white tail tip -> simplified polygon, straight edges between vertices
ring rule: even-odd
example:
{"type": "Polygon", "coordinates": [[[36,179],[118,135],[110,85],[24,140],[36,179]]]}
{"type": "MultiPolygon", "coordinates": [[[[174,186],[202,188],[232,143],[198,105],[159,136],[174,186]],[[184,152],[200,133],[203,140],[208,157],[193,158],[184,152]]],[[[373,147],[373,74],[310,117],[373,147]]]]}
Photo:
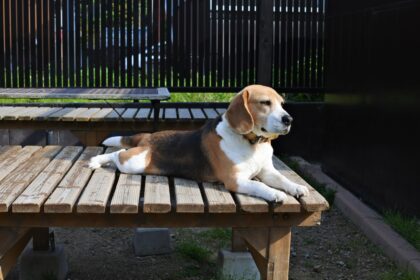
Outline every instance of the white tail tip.
{"type": "Polygon", "coordinates": [[[116,137],[111,137],[104,140],[102,144],[106,146],[117,147],[122,147],[122,142],[121,144],[122,137],[120,136],[114,136],[116,137]]]}

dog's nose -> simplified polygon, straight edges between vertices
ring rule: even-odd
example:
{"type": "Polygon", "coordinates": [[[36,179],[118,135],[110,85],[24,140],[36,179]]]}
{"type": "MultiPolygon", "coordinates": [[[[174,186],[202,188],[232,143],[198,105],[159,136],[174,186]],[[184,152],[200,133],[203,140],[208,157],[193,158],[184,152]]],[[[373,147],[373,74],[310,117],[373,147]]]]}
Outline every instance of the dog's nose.
{"type": "Polygon", "coordinates": [[[284,124],[288,126],[291,125],[291,124],[293,120],[293,118],[289,115],[284,115],[282,118],[283,125],[284,124]]]}

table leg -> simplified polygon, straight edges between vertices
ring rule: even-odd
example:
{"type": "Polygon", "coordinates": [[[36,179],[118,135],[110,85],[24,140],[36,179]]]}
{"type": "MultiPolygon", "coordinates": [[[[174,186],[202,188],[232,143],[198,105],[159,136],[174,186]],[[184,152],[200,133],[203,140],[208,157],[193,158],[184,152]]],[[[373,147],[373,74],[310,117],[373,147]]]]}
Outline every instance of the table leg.
{"type": "Polygon", "coordinates": [[[232,233],[231,248],[232,252],[242,252],[247,251],[247,246],[243,239],[241,238],[240,233],[240,229],[236,228],[232,228],[232,233]]]}
{"type": "Polygon", "coordinates": [[[44,251],[49,250],[50,246],[50,241],[49,228],[34,228],[33,231],[33,250],[36,251],[44,251]]]}

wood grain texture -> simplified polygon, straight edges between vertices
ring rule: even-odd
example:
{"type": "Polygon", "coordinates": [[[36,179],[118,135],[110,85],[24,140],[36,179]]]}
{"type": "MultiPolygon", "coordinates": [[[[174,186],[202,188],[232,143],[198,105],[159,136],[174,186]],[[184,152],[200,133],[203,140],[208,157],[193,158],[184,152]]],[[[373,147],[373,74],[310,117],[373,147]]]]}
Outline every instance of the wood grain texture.
{"type": "Polygon", "coordinates": [[[176,211],[180,213],[200,213],[204,212],[204,204],[199,187],[198,183],[195,181],[184,179],[179,178],[175,178],[174,181],[175,188],[176,206],[176,211]]]}
{"type": "Polygon", "coordinates": [[[15,107],[15,110],[12,110],[4,114],[3,119],[4,120],[16,120],[22,115],[24,115],[29,112],[33,110],[35,108],[33,107],[15,107]]]}
{"type": "Polygon", "coordinates": [[[49,213],[71,213],[76,202],[93,172],[88,166],[89,161],[92,157],[102,153],[104,148],[98,147],[87,147],[80,156],[58,186],[44,204],[44,212],[49,213]]]}
{"type": "Polygon", "coordinates": [[[263,199],[246,195],[238,193],[234,193],[240,206],[240,209],[245,212],[260,213],[269,211],[269,206],[267,202],[263,199]]]}
{"type": "Polygon", "coordinates": [[[329,205],[325,198],[320,194],[311,186],[305,181],[295,172],[275,156],[273,158],[273,164],[275,168],[293,182],[307,186],[309,190],[309,195],[299,198],[299,201],[304,209],[309,212],[322,211],[329,209],[329,205]]]}
{"type": "Polygon", "coordinates": [[[11,149],[8,151],[11,153],[5,153],[1,155],[7,155],[7,157],[4,157],[0,158],[0,181],[4,179],[8,174],[23,163],[32,156],[32,154],[42,148],[39,146],[26,146],[22,148],[15,146],[17,148],[11,149]]]}
{"type": "Polygon", "coordinates": [[[171,208],[171,204],[168,177],[148,175],[146,178],[144,197],[144,201],[143,210],[144,213],[166,213],[170,212],[171,208]]]}
{"type": "Polygon", "coordinates": [[[141,188],[142,175],[124,174],[120,174],[118,181],[113,197],[111,201],[110,210],[111,213],[138,213],[139,209],[139,203],[141,188]]]}
{"type": "Polygon", "coordinates": [[[115,108],[107,115],[106,115],[104,119],[107,121],[114,121],[123,120],[122,117],[123,112],[124,114],[125,108],[115,108]]]}
{"type": "Polygon", "coordinates": [[[44,120],[48,119],[49,116],[63,109],[62,107],[48,107],[48,109],[41,113],[37,115],[36,115],[31,119],[39,121],[40,120],[44,120]]]}
{"type": "Polygon", "coordinates": [[[61,151],[18,197],[12,204],[12,211],[18,213],[39,213],[42,205],[72,165],[77,157],[82,152],[82,147],[74,146],[66,146],[61,151]]]}
{"type": "MultiPolygon", "coordinates": [[[[94,172],[89,182],[85,188],[83,192],[77,205],[77,213],[105,213],[106,207],[116,176],[116,167],[110,164],[110,165],[98,168],[94,172]]],[[[108,148],[105,153],[110,153],[119,150],[118,148],[108,148]]]]}
{"type": "Polygon", "coordinates": [[[203,186],[207,201],[208,205],[208,211],[211,213],[231,213],[236,212],[236,205],[229,191],[227,191],[223,184],[215,183],[203,183],[203,186]]]}
{"type": "Polygon", "coordinates": [[[273,212],[300,212],[301,210],[301,206],[298,200],[292,196],[288,194],[286,200],[282,203],[274,203],[273,206],[273,212]]]}
{"type": "Polygon", "coordinates": [[[0,109],[0,120],[3,119],[4,116],[11,112],[16,110],[21,107],[9,106],[1,106],[0,109]]]}
{"type": "Polygon", "coordinates": [[[0,161],[2,161],[12,155],[18,152],[21,148],[21,146],[19,145],[6,145],[8,146],[4,146],[0,147],[0,161]]]}
{"type": "Polygon", "coordinates": [[[99,110],[101,111],[96,112],[95,114],[91,116],[90,121],[103,121],[107,115],[111,113],[114,110],[111,108],[103,108],[99,110]]]}
{"type": "Polygon", "coordinates": [[[89,121],[91,117],[100,111],[100,108],[89,108],[89,109],[84,111],[75,117],[75,120],[78,121],[89,121]]]}
{"type": "Polygon", "coordinates": [[[50,121],[58,121],[62,119],[62,117],[66,115],[67,114],[71,113],[71,112],[76,110],[76,108],[62,108],[62,109],[52,113],[53,114],[48,115],[46,119],[50,121]]]}
{"type": "Polygon", "coordinates": [[[19,196],[38,174],[42,171],[61,149],[61,146],[47,146],[33,154],[33,156],[27,160],[17,168],[14,170],[5,178],[0,182],[0,212],[7,212],[12,202],[19,196]]]}
{"type": "Polygon", "coordinates": [[[74,121],[78,116],[82,114],[89,109],[87,108],[83,108],[83,107],[81,108],[76,108],[73,110],[63,115],[61,118],[62,121],[74,121]]]}

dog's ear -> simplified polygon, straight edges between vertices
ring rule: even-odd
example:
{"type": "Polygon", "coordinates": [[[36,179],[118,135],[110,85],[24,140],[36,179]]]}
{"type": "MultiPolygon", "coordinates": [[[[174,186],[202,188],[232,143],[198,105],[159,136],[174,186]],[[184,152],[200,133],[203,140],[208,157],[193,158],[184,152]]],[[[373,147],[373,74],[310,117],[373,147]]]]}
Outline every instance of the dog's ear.
{"type": "Polygon", "coordinates": [[[237,95],[236,95],[230,104],[226,112],[226,118],[230,125],[240,134],[246,134],[252,131],[254,126],[254,121],[248,107],[249,93],[247,90],[244,90],[237,95]]]}

